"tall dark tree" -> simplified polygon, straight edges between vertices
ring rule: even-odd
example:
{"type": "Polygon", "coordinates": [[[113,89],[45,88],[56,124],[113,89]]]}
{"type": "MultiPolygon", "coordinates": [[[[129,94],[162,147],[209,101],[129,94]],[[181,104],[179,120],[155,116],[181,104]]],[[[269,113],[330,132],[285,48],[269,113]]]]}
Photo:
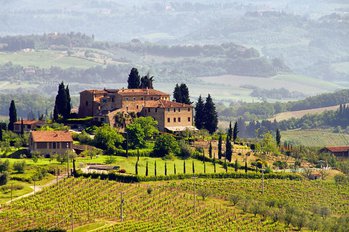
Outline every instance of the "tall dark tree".
{"type": "Polygon", "coordinates": [[[186,161],[184,159],[183,168],[183,173],[186,174],[186,161]]]}
{"type": "Polygon", "coordinates": [[[8,130],[13,131],[14,129],[14,124],[17,120],[17,113],[15,103],[13,99],[10,104],[9,111],[9,119],[8,130]]]}
{"type": "Polygon", "coordinates": [[[176,168],[176,164],[174,162],[174,175],[178,174],[177,173],[176,168]]]}
{"type": "Polygon", "coordinates": [[[140,81],[141,82],[140,84],[140,88],[143,89],[147,89],[145,88],[152,89],[153,89],[153,84],[154,78],[152,75],[151,78],[149,72],[147,75],[142,77],[140,81]]]}
{"type": "Polygon", "coordinates": [[[193,160],[192,163],[192,173],[195,174],[195,165],[193,160]]]}
{"type": "Polygon", "coordinates": [[[181,103],[182,101],[182,96],[180,88],[178,84],[176,84],[176,85],[173,92],[173,97],[175,101],[181,103]]]}
{"type": "Polygon", "coordinates": [[[146,170],[145,175],[148,176],[149,174],[149,172],[148,161],[146,161],[146,170]]]}
{"type": "Polygon", "coordinates": [[[227,136],[230,138],[233,138],[233,131],[231,123],[231,122],[230,120],[229,127],[227,132],[227,136]]]}
{"type": "Polygon", "coordinates": [[[54,110],[54,119],[56,122],[59,118],[59,115],[61,115],[64,120],[69,118],[71,108],[70,97],[69,88],[65,88],[64,84],[62,81],[59,85],[58,89],[58,93],[56,96],[54,110]]]}
{"type": "Polygon", "coordinates": [[[3,131],[1,125],[0,127],[0,141],[4,140],[3,139],[3,131]]]}
{"type": "Polygon", "coordinates": [[[128,89],[137,89],[139,88],[141,83],[140,82],[140,77],[137,69],[136,68],[132,68],[129,75],[128,80],[128,89]]]}
{"type": "Polygon", "coordinates": [[[200,95],[196,104],[195,109],[195,125],[197,129],[203,129],[204,127],[204,116],[205,112],[204,111],[205,105],[202,99],[201,95],[200,95]]]}
{"type": "Polygon", "coordinates": [[[222,135],[219,136],[218,145],[218,159],[220,160],[222,157],[222,143],[223,143],[222,139],[222,135]]]}
{"type": "Polygon", "coordinates": [[[239,123],[235,122],[233,132],[233,138],[232,136],[233,140],[234,144],[235,143],[238,137],[239,130],[238,129],[238,124],[239,123]]]}
{"type": "Polygon", "coordinates": [[[281,134],[279,129],[277,129],[276,132],[276,142],[278,147],[280,147],[281,139],[281,134]]]}
{"type": "Polygon", "coordinates": [[[213,154],[212,153],[212,149],[213,151],[212,146],[212,142],[210,142],[209,147],[209,158],[213,159],[212,158],[213,154]]]}
{"type": "Polygon", "coordinates": [[[20,134],[23,135],[24,133],[24,126],[23,117],[21,120],[21,127],[20,134]]]}
{"type": "Polygon", "coordinates": [[[209,93],[208,95],[204,106],[204,128],[208,130],[210,134],[212,134],[217,130],[218,124],[218,118],[215,106],[211,97],[209,93]]]}
{"type": "Polygon", "coordinates": [[[164,166],[165,176],[167,176],[167,162],[165,162],[165,168],[164,166]]]}
{"type": "Polygon", "coordinates": [[[154,175],[157,176],[157,165],[155,160],[154,165],[154,175]]]}
{"type": "Polygon", "coordinates": [[[225,156],[228,161],[231,162],[232,158],[232,147],[231,142],[229,136],[227,136],[226,141],[226,147],[225,156]]]}
{"type": "Polygon", "coordinates": [[[187,104],[191,104],[191,103],[189,95],[189,90],[186,84],[182,83],[179,87],[180,88],[181,98],[181,103],[187,104]]]}

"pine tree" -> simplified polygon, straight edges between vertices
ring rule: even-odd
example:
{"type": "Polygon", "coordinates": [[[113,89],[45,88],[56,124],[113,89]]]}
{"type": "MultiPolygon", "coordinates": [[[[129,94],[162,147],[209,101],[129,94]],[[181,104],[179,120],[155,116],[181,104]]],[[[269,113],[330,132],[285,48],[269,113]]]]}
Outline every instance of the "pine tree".
{"type": "Polygon", "coordinates": [[[10,104],[9,113],[9,119],[8,130],[13,131],[14,129],[14,124],[17,120],[17,113],[15,103],[13,99],[10,104]]]}
{"type": "Polygon", "coordinates": [[[235,143],[238,137],[239,129],[238,131],[238,126],[237,122],[235,122],[233,132],[233,142],[235,143]]]}
{"type": "Polygon", "coordinates": [[[69,118],[71,111],[71,100],[70,93],[68,85],[67,85],[65,90],[66,92],[67,105],[66,106],[65,118],[69,118]]]}
{"type": "Polygon", "coordinates": [[[132,68],[129,75],[128,80],[128,89],[136,89],[140,88],[140,77],[137,69],[136,68],[132,68]]]}
{"type": "Polygon", "coordinates": [[[208,95],[204,106],[204,128],[208,130],[210,134],[212,134],[217,130],[218,122],[218,118],[215,106],[211,97],[209,93],[208,95]]]}
{"type": "Polygon", "coordinates": [[[23,117],[21,120],[21,129],[20,134],[23,135],[24,133],[24,126],[23,117]]]}
{"type": "Polygon", "coordinates": [[[176,175],[176,164],[174,162],[174,175],[176,175]]]}
{"type": "Polygon", "coordinates": [[[195,165],[193,160],[192,163],[192,173],[195,174],[195,165]]]}
{"type": "Polygon", "coordinates": [[[147,89],[145,88],[152,89],[153,89],[153,84],[154,78],[152,75],[151,78],[149,73],[147,73],[147,75],[142,77],[140,80],[140,88],[143,89],[147,89]]]}
{"type": "Polygon", "coordinates": [[[155,160],[154,165],[154,175],[157,176],[157,165],[155,160]]]}
{"type": "Polygon", "coordinates": [[[167,176],[167,162],[165,162],[165,167],[164,168],[165,172],[165,176],[167,176]]]}
{"type": "Polygon", "coordinates": [[[227,136],[229,136],[229,138],[233,138],[233,131],[231,123],[231,122],[230,120],[229,127],[227,132],[227,136]]]}
{"type": "Polygon", "coordinates": [[[281,136],[280,131],[278,128],[276,131],[276,142],[278,147],[280,147],[281,140],[281,136]]]}
{"type": "Polygon", "coordinates": [[[209,158],[213,159],[212,158],[212,142],[210,142],[209,147],[209,158]]]}
{"type": "Polygon", "coordinates": [[[186,174],[186,163],[184,159],[183,169],[183,173],[186,174]]]}
{"type": "Polygon", "coordinates": [[[174,89],[173,96],[173,97],[175,101],[181,103],[182,101],[182,96],[180,88],[178,84],[177,83],[174,89]]]}
{"type": "Polygon", "coordinates": [[[245,160],[245,173],[249,172],[248,171],[247,160],[245,160]]]}
{"type": "Polygon", "coordinates": [[[227,136],[226,141],[226,149],[225,156],[228,161],[231,162],[232,158],[232,147],[231,142],[229,136],[227,136]]]}
{"type": "Polygon", "coordinates": [[[191,104],[190,98],[189,95],[189,90],[186,84],[182,83],[179,87],[181,95],[181,103],[187,104],[191,104]]]}
{"type": "Polygon", "coordinates": [[[214,156],[213,161],[214,169],[214,173],[216,173],[216,160],[214,156]]]}
{"type": "Polygon", "coordinates": [[[238,162],[236,158],[234,165],[235,172],[239,171],[238,170],[238,162]]]}
{"type": "Polygon", "coordinates": [[[218,145],[218,159],[220,160],[222,157],[222,141],[223,143],[222,139],[222,135],[219,136],[218,145]]]}
{"type": "Polygon", "coordinates": [[[138,160],[135,165],[135,174],[138,175],[138,160]]]}
{"type": "Polygon", "coordinates": [[[200,95],[196,104],[195,109],[195,125],[197,129],[203,129],[204,127],[204,109],[205,105],[202,99],[201,95],[200,95]]]}

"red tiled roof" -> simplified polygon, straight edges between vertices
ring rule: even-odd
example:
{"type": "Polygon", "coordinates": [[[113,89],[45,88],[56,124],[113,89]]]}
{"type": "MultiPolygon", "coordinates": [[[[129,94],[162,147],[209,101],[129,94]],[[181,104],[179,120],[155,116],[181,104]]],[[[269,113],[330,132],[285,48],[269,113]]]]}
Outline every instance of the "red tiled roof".
{"type": "Polygon", "coordinates": [[[169,94],[163,92],[158,90],[152,89],[120,89],[117,93],[123,96],[130,96],[143,95],[147,95],[164,96],[169,96],[169,94]]]}
{"type": "Polygon", "coordinates": [[[145,106],[143,107],[148,108],[191,108],[194,106],[190,105],[171,101],[163,100],[160,100],[156,101],[152,101],[154,102],[147,101],[145,106]]]}
{"type": "Polygon", "coordinates": [[[98,94],[103,94],[108,92],[105,90],[92,89],[90,90],[85,90],[79,93],[88,92],[98,94]]]}
{"type": "Polygon", "coordinates": [[[34,142],[72,142],[73,140],[70,132],[68,131],[32,131],[31,134],[32,137],[34,142]]]}
{"type": "Polygon", "coordinates": [[[334,147],[327,147],[325,148],[332,152],[348,152],[349,150],[349,146],[338,146],[334,147]]]}
{"type": "MultiPolygon", "coordinates": [[[[41,121],[35,120],[23,120],[23,125],[32,125],[40,122],[41,121]]],[[[18,120],[20,121],[17,121],[13,124],[21,124],[22,122],[22,120],[18,120]]]]}

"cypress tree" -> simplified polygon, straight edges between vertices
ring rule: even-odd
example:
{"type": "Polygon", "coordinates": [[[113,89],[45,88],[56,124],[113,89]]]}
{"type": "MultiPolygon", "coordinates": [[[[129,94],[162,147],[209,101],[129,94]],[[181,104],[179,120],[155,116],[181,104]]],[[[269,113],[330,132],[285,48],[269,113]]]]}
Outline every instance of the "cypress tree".
{"type": "Polygon", "coordinates": [[[66,92],[66,98],[67,100],[66,99],[67,103],[66,101],[67,106],[66,104],[65,118],[69,118],[71,111],[71,100],[70,93],[68,85],[67,85],[65,90],[66,92]]]}
{"type": "Polygon", "coordinates": [[[276,142],[278,147],[280,147],[281,140],[281,136],[280,131],[278,128],[276,131],[276,142]]]}
{"type": "Polygon", "coordinates": [[[3,139],[3,133],[1,125],[0,127],[0,141],[4,140],[3,139]]]}
{"type": "Polygon", "coordinates": [[[189,95],[189,90],[186,84],[182,83],[179,87],[181,95],[181,103],[187,104],[191,104],[190,98],[189,95]]]}
{"type": "Polygon", "coordinates": [[[24,133],[24,128],[23,117],[21,120],[21,129],[20,134],[23,135],[24,133]]]}
{"type": "Polygon", "coordinates": [[[192,163],[192,173],[195,174],[195,165],[193,160],[192,163]]]}
{"type": "Polygon", "coordinates": [[[231,121],[230,121],[228,130],[227,135],[231,138],[233,138],[233,131],[231,123],[231,121]]]}
{"type": "Polygon", "coordinates": [[[146,171],[145,175],[148,176],[149,172],[148,167],[148,160],[146,163],[146,171]]]}
{"type": "Polygon", "coordinates": [[[71,105],[70,104],[70,98],[69,89],[70,88],[66,89],[63,82],[62,81],[60,85],[59,83],[58,92],[56,96],[54,110],[54,119],[56,122],[59,118],[59,114],[60,115],[62,116],[64,120],[68,118],[69,117],[71,105]],[[69,95],[69,96],[67,95],[68,93],[69,95]],[[69,108],[68,106],[69,104],[69,108]]]}
{"type": "Polygon", "coordinates": [[[176,175],[176,164],[174,162],[174,175],[176,175]]]}
{"type": "Polygon", "coordinates": [[[183,173],[186,174],[186,163],[184,159],[183,169],[183,173]]]}
{"type": "Polygon", "coordinates": [[[17,120],[17,113],[15,103],[13,99],[10,104],[9,111],[9,119],[8,130],[13,131],[14,129],[14,124],[17,120]]]}
{"type": "Polygon", "coordinates": [[[223,143],[222,139],[222,135],[219,136],[218,145],[218,159],[220,160],[222,157],[222,141],[223,143]]]}
{"type": "Polygon", "coordinates": [[[212,142],[210,142],[209,147],[209,158],[213,159],[212,158],[212,142]]]}
{"type": "Polygon", "coordinates": [[[182,96],[180,88],[178,84],[177,83],[174,89],[173,96],[173,97],[175,101],[181,103],[182,101],[182,96]]]}
{"type": "Polygon", "coordinates": [[[128,89],[136,89],[140,88],[140,77],[137,69],[136,68],[132,68],[129,75],[128,80],[128,89]]]}
{"type": "Polygon", "coordinates": [[[226,172],[228,172],[228,170],[227,159],[225,157],[224,167],[226,172]]]}
{"type": "Polygon", "coordinates": [[[154,175],[157,176],[157,165],[155,160],[154,165],[154,175]]]}
{"type": "Polygon", "coordinates": [[[164,166],[165,172],[165,176],[167,176],[167,162],[165,162],[165,168],[164,166]]]}
{"type": "Polygon", "coordinates": [[[247,173],[248,172],[247,161],[246,159],[245,161],[245,173],[247,173]]]}
{"type": "Polygon", "coordinates": [[[233,143],[235,143],[237,139],[239,131],[238,129],[238,125],[237,122],[235,122],[233,132],[233,143]]]}
{"type": "Polygon", "coordinates": [[[231,142],[229,136],[227,136],[226,141],[226,151],[225,156],[228,161],[231,162],[232,158],[232,147],[231,142]]]}
{"type": "Polygon", "coordinates": [[[196,104],[195,109],[195,125],[197,129],[203,129],[204,127],[204,109],[205,105],[202,99],[201,95],[200,95],[196,104]]]}
{"type": "Polygon", "coordinates": [[[216,160],[214,156],[213,161],[214,169],[214,173],[216,173],[216,160]]]}
{"type": "Polygon", "coordinates": [[[208,95],[204,106],[204,128],[208,130],[210,134],[212,134],[217,130],[218,124],[218,118],[215,106],[211,97],[209,93],[208,95]]]}
{"type": "Polygon", "coordinates": [[[238,162],[236,158],[234,166],[235,172],[239,171],[238,170],[238,162]]]}
{"type": "Polygon", "coordinates": [[[138,160],[135,165],[135,174],[138,175],[138,160]]]}
{"type": "Polygon", "coordinates": [[[205,161],[203,162],[204,168],[204,173],[206,173],[206,162],[205,161]]]}

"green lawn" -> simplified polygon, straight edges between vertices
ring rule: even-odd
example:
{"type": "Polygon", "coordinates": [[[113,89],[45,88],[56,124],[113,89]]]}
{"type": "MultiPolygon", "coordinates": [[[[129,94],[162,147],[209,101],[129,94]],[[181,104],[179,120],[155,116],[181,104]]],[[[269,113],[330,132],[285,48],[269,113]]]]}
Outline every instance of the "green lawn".
{"type": "Polygon", "coordinates": [[[348,134],[338,133],[334,133],[329,131],[323,130],[291,130],[287,131],[281,131],[282,141],[288,140],[286,141],[291,141],[297,144],[306,146],[317,147],[332,146],[349,145],[349,136],[348,134]]]}

